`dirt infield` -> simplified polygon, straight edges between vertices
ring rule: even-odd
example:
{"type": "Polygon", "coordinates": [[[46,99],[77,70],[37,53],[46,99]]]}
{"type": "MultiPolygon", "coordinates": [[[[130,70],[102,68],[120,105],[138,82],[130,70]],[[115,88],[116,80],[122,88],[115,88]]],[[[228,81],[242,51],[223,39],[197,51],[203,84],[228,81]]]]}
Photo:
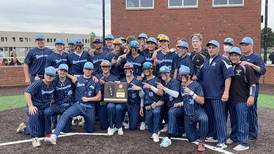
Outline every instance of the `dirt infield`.
{"type": "MultiPolygon", "coordinates": [[[[194,144],[183,141],[173,141],[173,144],[169,147],[165,149],[160,148],[158,144],[154,143],[150,138],[149,140],[150,134],[146,131],[125,131],[123,136],[119,136],[115,135],[111,137],[107,136],[73,136],[60,138],[57,145],[54,146],[48,145],[42,142],[42,146],[38,148],[32,148],[31,142],[19,144],[4,146],[0,146],[0,154],[11,153],[67,153],[65,154],[74,153],[190,153],[197,153],[195,150],[196,146],[194,144]]],[[[274,117],[269,115],[274,115],[274,110],[266,109],[259,109],[260,127],[260,135],[257,141],[250,141],[250,150],[243,153],[273,153],[274,141],[274,124],[273,126],[274,117]]],[[[25,121],[25,115],[22,109],[17,109],[13,110],[9,110],[0,112],[0,131],[0,143],[29,139],[30,137],[19,134],[15,134],[15,130],[20,122],[25,121]]],[[[231,145],[226,150],[232,152],[236,152],[231,149],[236,145],[231,145]]],[[[207,149],[206,153],[218,153],[214,151],[207,149]]],[[[101,130],[96,132],[102,132],[101,130]]]]}

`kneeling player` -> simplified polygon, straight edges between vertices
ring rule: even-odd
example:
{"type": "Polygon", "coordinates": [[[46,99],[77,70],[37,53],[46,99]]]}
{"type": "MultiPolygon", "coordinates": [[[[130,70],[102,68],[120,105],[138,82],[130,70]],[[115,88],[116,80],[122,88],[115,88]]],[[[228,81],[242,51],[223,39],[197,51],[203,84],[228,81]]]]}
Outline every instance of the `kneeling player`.
{"type": "Polygon", "coordinates": [[[63,113],[60,119],[57,124],[56,128],[54,132],[50,137],[45,137],[45,141],[50,143],[52,144],[56,144],[57,137],[64,128],[71,118],[79,115],[83,116],[85,120],[85,124],[84,129],[85,127],[86,132],[90,133],[94,131],[95,119],[95,102],[99,102],[101,99],[101,94],[100,87],[99,83],[95,83],[92,78],[92,71],[94,68],[92,63],[87,61],[84,65],[84,75],[79,77],[69,76],[71,79],[73,83],[75,83],[76,87],[75,92],[75,98],[76,102],[69,108],[63,113]]]}
{"type": "MultiPolygon", "coordinates": [[[[58,76],[54,82],[55,87],[54,98],[54,103],[49,107],[44,110],[45,120],[45,130],[46,134],[51,134],[51,117],[54,116],[62,114],[67,109],[72,105],[72,94],[73,96],[72,89],[72,84],[71,80],[66,77],[67,76],[68,68],[67,64],[60,64],[58,68],[58,76]]],[[[63,131],[70,131],[70,123],[67,123],[68,125],[67,129],[63,131]]]]}
{"type": "Polygon", "coordinates": [[[190,143],[198,139],[199,144],[197,149],[200,153],[201,152],[205,151],[205,147],[204,144],[205,140],[208,130],[208,118],[206,113],[202,106],[204,103],[203,91],[201,85],[197,82],[192,80],[192,76],[190,74],[190,68],[186,66],[182,65],[181,66],[179,70],[179,71],[182,81],[181,97],[184,107],[184,120],[186,136],[190,143]],[[199,124],[199,128],[197,130],[197,123],[199,124]]]}
{"type": "Polygon", "coordinates": [[[50,66],[45,69],[45,72],[44,79],[38,80],[34,82],[26,89],[24,94],[27,104],[26,112],[29,119],[28,120],[28,127],[23,123],[20,124],[18,130],[17,128],[17,133],[21,132],[26,134],[30,134],[33,138],[32,141],[33,147],[37,147],[40,146],[40,142],[37,137],[41,137],[45,135],[44,111],[50,104],[53,100],[54,90],[53,80],[56,75],[56,70],[55,68],[50,66]]]}

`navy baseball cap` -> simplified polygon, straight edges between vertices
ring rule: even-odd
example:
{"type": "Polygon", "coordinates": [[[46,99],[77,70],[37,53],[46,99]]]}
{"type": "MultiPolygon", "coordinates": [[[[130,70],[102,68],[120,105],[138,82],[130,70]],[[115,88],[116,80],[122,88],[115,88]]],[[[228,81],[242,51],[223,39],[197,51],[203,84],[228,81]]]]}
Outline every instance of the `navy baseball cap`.
{"type": "Polygon", "coordinates": [[[100,37],[96,37],[93,41],[93,43],[102,43],[103,42],[101,38],[100,37]]]}
{"type": "Polygon", "coordinates": [[[55,77],[56,75],[56,69],[54,67],[50,66],[48,67],[46,67],[45,70],[45,74],[49,75],[50,76],[55,77]]]}
{"type": "Polygon", "coordinates": [[[208,46],[212,45],[218,48],[220,48],[220,45],[218,41],[216,40],[210,40],[207,44],[206,46],[208,47],[208,46]]]}
{"type": "Polygon", "coordinates": [[[254,43],[252,38],[248,36],[247,36],[243,38],[240,44],[253,45],[253,43],[254,43]]]}

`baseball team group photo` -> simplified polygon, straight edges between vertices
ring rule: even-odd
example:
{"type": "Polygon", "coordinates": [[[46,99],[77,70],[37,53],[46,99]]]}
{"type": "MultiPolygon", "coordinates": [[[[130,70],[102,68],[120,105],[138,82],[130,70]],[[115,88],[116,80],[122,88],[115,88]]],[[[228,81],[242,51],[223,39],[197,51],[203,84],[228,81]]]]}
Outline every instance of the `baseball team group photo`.
{"type": "MultiPolygon", "coordinates": [[[[117,2],[106,0],[95,2],[81,0],[77,2],[67,2],[65,12],[71,15],[72,20],[77,13],[67,11],[81,9],[84,13],[93,8],[102,14],[102,18],[94,16],[94,20],[88,23],[99,27],[79,30],[76,25],[84,25],[79,20],[79,24],[56,26],[57,33],[49,31],[55,28],[43,23],[32,32],[23,32],[9,31],[8,24],[3,24],[4,31],[0,31],[0,115],[1,119],[0,146],[0,153],[223,153],[227,154],[238,153],[271,153],[274,145],[274,127],[273,123],[274,105],[274,35],[271,28],[273,22],[269,14],[269,8],[274,7],[274,3],[269,1],[225,0],[200,1],[196,0],[171,0],[167,1],[147,0],[128,0],[117,2]],[[69,33],[58,32],[63,30],[69,33]]],[[[49,1],[43,3],[30,3],[34,13],[38,7],[43,7],[57,11],[51,7],[49,1]]],[[[56,24],[62,20],[69,23],[69,21],[61,18],[61,12],[51,24],[56,24]]],[[[12,2],[2,2],[6,5],[13,4],[19,7],[20,1],[18,5],[12,2]]],[[[45,18],[42,14],[52,13],[36,13],[45,18]]],[[[22,4],[23,9],[28,4],[22,4]]],[[[33,24],[37,21],[33,17],[33,24]]]]}

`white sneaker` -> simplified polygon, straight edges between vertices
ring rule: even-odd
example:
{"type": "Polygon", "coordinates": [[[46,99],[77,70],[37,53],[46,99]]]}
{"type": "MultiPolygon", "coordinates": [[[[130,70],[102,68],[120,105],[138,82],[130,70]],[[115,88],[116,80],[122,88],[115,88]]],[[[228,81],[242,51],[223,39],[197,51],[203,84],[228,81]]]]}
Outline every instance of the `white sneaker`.
{"type": "Polygon", "coordinates": [[[141,122],[140,126],[140,130],[145,130],[146,128],[145,122],[141,122]]]}
{"type": "Polygon", "coordinates": [[[246,146],[239,144],[233,148],[235,151],[242,151],[250,149],[249,148],[249,146],[246,146]]]}
{"type": "Polygon", "coordinates": [[[234,142],[231,138],[228,138],[226,141],[226,143],[230,145],[231,144],[234,142]]]}
{"type": "Polygon", "coordinates": [[[159,135],[155,133],[153,133],[152,137],[154,142],[156,142],[156,143],[160,141],[159,139],[159,135]]]}
{"type": "Polygon", "coordinates": [[[123,122],[123,125],[125,129],[129,129],[129,123],[125,122],[123,122]]]}
{"type": "Polygon", "coordinates": [[[225,143],[219,143],[215,146],[220,149],[224,149],[228,147],[227,146],[225,143]]]}
{"type": "Polygon", "coordinates": [[[36,137],[37,138],[32,138],[32,143],[33,147],[39,147],[41,145],[40,140],[36,137]]]}
{"type": "Polygon", "coordinates": [[[78,116],[78,126],[83,127],[84,127],[85,120],[83,116],[78,116]]]}
{"type": "Polygon", "coordinates": [[[159,132],[167,132],[168,130],[168,125],[166,124],[165,123],[164,128],[159,132]]]}
{"type": "Polygon", "coordinates": [[[20,123],[20,124],[17,129],[16,132],[17,133],[21,133],[25,131],[23,130],[27,127],[25,123],[24,122],[20,123]]]}
{"type": "Polygon", "coordinates": [[[218,142],[218,140],[216,140],[212,137],[207,137],[205,141],[205,142],[214,143],[218,142]]]}
{"type": "Polygon", "coordinates": [[[118,129],[118,135],[123,135],[123,128],[122,127],[118,129]]]}
{"type": "Polygon", "coordinates": [[[107,134],[110,136],[114,135],[115,131],[115,129],[114,128],[110,128],[109,126],[107,134]]]}
{"type": "Polygon", "coordinates": [[[50,137],[46,137],[45,136],[44,141],[53,145],[57,144],[56,143],[57,137],[55,134],[51,134],[51,136],[50,137]]]}
{"type": "Polygon", "coordinates": [[[78,121],[77,117],[73,117],[72,120],[71,124],[72,122],[72,126],[74,126],[78,125],[78,121]]]}

